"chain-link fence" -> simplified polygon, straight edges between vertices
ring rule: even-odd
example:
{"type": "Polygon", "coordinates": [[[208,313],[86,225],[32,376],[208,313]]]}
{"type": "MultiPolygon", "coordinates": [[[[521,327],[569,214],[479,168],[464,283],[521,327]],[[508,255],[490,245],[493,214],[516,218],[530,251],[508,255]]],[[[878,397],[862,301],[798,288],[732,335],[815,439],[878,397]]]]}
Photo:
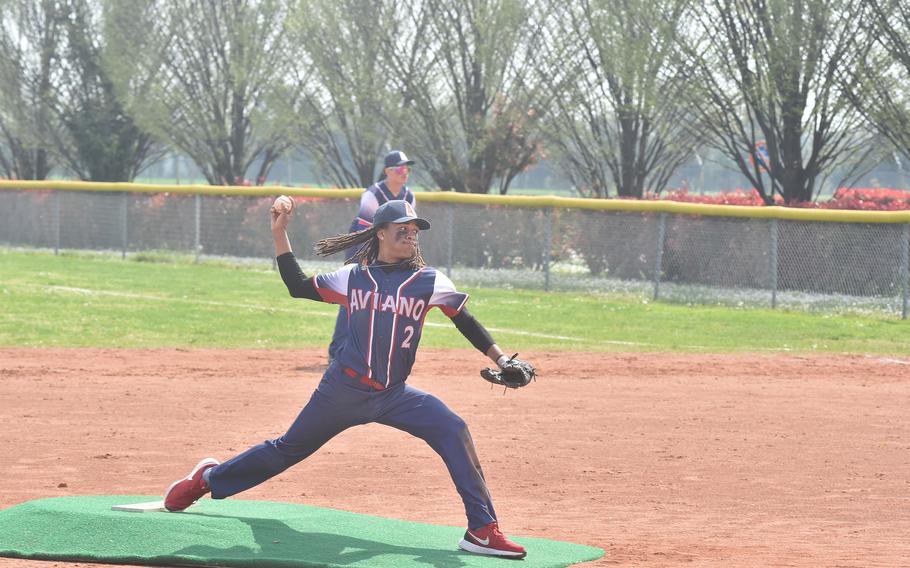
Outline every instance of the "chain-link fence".
{"type": "MultiPolygon", "coordinates": [[[[447,272],[458,284],[557,290],[618,292],[677,302],[797,308],[830,311],[883,311],[907,317],[910,224],[819,222],[552,208],[526,208],[419,201],[417,211],[434,225],[420,236],[421,248],[427,262],[447,272]]],[[[163,251],[191,254],[198,258],[214,256],[272,261],[273,250],[268,211],[274,195],[242,196],[74,191],[0,190],[0,244],[7,246],[114,251],[122,255],[163,251]]],[[[310,270],[330,270],[342,261],[315,258],[311,246],[320,238],[346,232],[357,209],[356,199],[298,198],[299,208],[289,232],[296,254],[310,270]]]]}

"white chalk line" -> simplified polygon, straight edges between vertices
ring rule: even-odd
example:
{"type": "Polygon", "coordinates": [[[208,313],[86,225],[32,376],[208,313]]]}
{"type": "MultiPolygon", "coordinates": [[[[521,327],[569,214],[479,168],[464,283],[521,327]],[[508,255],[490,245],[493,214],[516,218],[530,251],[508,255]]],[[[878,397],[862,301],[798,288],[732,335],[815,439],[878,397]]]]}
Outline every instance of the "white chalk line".
{"type": "MultiPolygon", "coordinates": [[[[107,296],[151,301],[180,302],[194,304],[243,309],[251,309],[286,313],[299,314],[299,310],[258,305],[204,300],[115,291],[96,290],[74,287],[54,285],[45,285],[40,287],[62,292],[66,292],[89,296],[107,296]]],[[[576,337],[540,333],[518,330],[488,327],[487,329],[492,332],[566,341],[582,341],[576,337]]],[[[334,318],[337,316],[337,312],[329,312],[314,310],[308,314],[334,318]]],[[[602,343],[636,346],[649,344],[618,341],[602,341],[602,343]]],[[[431,322],[424,322],[425,326],[441,328],[451,328],[451,325],[431,322]]]]}
{"type": "MultiPolygon", "coordinates": [[[[142,294],[118,291],[96,290],[74,287],[54,285],[19,285],[28,288],[44,288],[62,292],[66,292],[90,296],[106,296],[155,301],[176,302],[223,307],[269,311],[300,315],[300,311],[292,309],[249,304],[224,302],[185,298],[179,298],[149,294],[142,294]]],[[[487,327],[488,331],[507,334],[565,341],[581,341],[580,338],[560,335],[548,334],[503,328],[487,327]]],[[[652,343],[623,341],[613,340],[601,340],[600,343],[604,344],[639,347],[656,346],[652,343]]],[[[328,312],[316,310],[308,311],[308,315],[337,318],[337,311],[328,312]]],[[[786,347],[780,348],[756,348],[757,351],[786,352],[792,350],[786,347]]],[[[439,328],[451,328],[451,325],[431,322],[425,322],[424,326],[439,328]]],[[[910,365],[910,362],[894,359],[880,358],[881,361],[899,364],[910,365]]],[[[688,349],[707,350],[707,346],[693,345],[683,345],[679,347],[688,349]]]]}
{"type": "Polygon", "coordinates": [[[878,357],[874,359],[882,362],[891,363],[902,365],[910,365],[910,361],[906,361],[902,360],[883,357],[878,357]]]}
{"type": "MultiPolygon", "coordinates": [[[[116,291],[96,290],[74,287],[54,285],[19,285],[28,288],[44,288],[62,292],[66,292],[91,296],[106,296],[128,298],[143,300],[172,302],[176,301],[184,303],[243,309],[250,309],[277,312],[300,315],[300,310],[249,304],[224,302],[185,298],[179,298],[149,294],[142,294],[116,291]]],[[[565,341],[581,341],[580,338],[560,335],[548,334],[503,328],[487,327],[488,331],[507,334],[565,341]]],[[[656,346],[652,343],[623,341],[615,340],[601,340],[600,343],[604,344],[639,347],[656,346]]],[[[308,311],[308,315],[337,318],[337,311],[328,312],[316,310],[308,311]]],[[[756,348],[757,351],[784,352],[792,351],[789,347],[772,348],[756,348]]],[[[451,325],[431,322],[425,322],[424,326],[439,328],[451,328],[451,325]]],[[[910,362],[880,357],[880,361],[906,365],[910,365],[910,362]]],[[[693,345],[683,345],[679,347],[688,349],[707,350],[707,346],[693,345]]]]}

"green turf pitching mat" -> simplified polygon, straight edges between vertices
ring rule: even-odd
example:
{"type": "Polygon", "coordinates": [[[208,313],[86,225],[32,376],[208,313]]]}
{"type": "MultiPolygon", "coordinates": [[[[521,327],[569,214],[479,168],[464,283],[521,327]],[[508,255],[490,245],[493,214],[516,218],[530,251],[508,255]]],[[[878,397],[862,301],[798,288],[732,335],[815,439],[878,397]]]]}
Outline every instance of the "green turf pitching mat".
{"type": "Polygon", "coordinates": [[[211,565],[237,567],[342,567],[401,568],[418,567],[457,568],[503,566],[561,567],[602,557],[603,549],[540,538],[512,538],[529,550],[526,559],[518,561],[480,556],[461,551],[457,546],[465,528],[423,524],[309,506],[259,501],[205,499],[183,513],[113,511],[112,506],[153,501],[161,497],[118,495],[37,499],[0,511],[0,556],[34,559],[162,565],[211,565]]]}

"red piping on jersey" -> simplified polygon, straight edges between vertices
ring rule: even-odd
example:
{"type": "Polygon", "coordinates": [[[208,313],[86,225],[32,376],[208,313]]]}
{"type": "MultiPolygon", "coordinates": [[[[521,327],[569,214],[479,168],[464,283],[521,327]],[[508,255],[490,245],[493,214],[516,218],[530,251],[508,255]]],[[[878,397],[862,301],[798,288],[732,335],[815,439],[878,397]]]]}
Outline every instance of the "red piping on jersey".
{"type": "MultiPolygon", "coordinates": [[[[368,371],[367,375],[372,381],[372,369],[371,365],[372,361],[372,353],[374,329],[374,323],[376,311],[372,306],[372,302],[371,301],[370,318],[370,326],[368,340],[368,351],[366,361],[366,367],[368,371]]],[[[374,285],[373,294],[374,299],[378,296],[378,284],[372,276],[368,267],[362,267],[374,285]]]]}
{"type": "Polygon", "coordinates": [[[337,304],[347,307],[349,304],[347,296],[330,289],[324,289],[316,285],[316,291],[325,302],[337,304]]]}
{"type": "Polygon", "coordinates": [[[465,297],[462,302],[457,309],[453,309],[443,304],[428,304],[427,311],[433,307],[438,307],[446,316],[451,318],[461,312],[465,304],[469,298],[469,294],[465,294],[465,297]]]}
{"type": "Polygon", "coordinates": [[[420,321],[420,326],[422,327],[427,316],[432,307],[438,307],[443,313],[449,317],[453,317],[453,316],[458,314],[463,308],[470,296],[466,293],[464,299],[457,310],[453,310],[451,315],[447,314],[445,310],[446,307],[442,304],[428,304],[426,309],[424,312],[420,321]]]}
{"type": "Polygon", "coordinates": [[[392,327],[390,337],[390,346],[388,358],[386,386],[390,385],[390,372],[396,337],[397,316],[399,311],[398,307],[400,301],[401,291],[415,279],[424,269],[420,268],[410,277],[400,285],[396,292],[395,303],[395,308],[392,327]]]}
{"type": "MultiPolygon", "coordinates": [[[[338,292],[329,288],[324,288],[319,285],[318,275],[313,278],[314,286],[317,292],[323,300],[328,303],[332,303],[344,306],[349,308],[349,301],[347,295],[338,292]]],[[[348,279],[350,278],[350,274],[348,274],[348,279]]]]}
{"type": "Polygon", "coordinates": [[[377,390],[384,390],[386,387],[377,381],[367,376],[361,375],[353,369],[347,367],[343,367],[343,372],[352,378],[357,379],[363,384],[365,384],[377,390]]]}

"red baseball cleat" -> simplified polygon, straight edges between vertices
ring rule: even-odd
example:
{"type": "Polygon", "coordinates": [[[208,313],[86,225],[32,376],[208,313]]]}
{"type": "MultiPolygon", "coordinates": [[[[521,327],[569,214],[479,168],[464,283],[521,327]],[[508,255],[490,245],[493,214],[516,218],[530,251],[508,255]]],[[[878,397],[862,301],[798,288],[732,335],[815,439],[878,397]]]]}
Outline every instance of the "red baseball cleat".
{"type": "Polygon", "coordinates": [[[467,530],[459,545],[460,548],[469,552],[480,554],[518,559],[524,558],[527,554],[525,548],[511,541],[502,534],[496,521],[481,528],[473,530],[467,530]]]}
{"type": "Polygon", "coordinates": [[[165,508],[169,511],[174,512],[183,511],[211,490],[203,478],[204,471],[219,464],[217,460],[209,457],[199,462],[187,477],[176,481],[167,489],[164,499],[165,508]]]}

